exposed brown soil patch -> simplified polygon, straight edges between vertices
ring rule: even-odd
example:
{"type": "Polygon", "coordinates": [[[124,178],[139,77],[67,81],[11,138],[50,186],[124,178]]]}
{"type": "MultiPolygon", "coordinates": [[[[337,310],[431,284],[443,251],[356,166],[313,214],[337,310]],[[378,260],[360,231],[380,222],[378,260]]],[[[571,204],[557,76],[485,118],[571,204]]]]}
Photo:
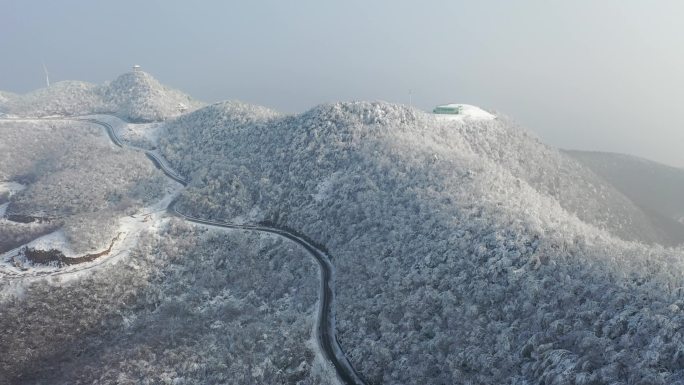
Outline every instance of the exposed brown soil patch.
{"type": "Polygon", "coordinates": [[[19,214],[8,214],[6,217],[7,220],[14,222],[23,223],[27,224],[28,223],[48,223],[59,218],[34,216],[19,214]]]}
{"type": "Polygon", "coordinates": [[[94,260],[110,253],[115,243],[120,237],[122,233],[119,233],[111,242],[108,248],[98,253],[88,254],[79,257],[69,258],[64,255],[61,251],[56,249],[46,250],[39,250],[27,247],[23,247],[20,252],[27,260],[35,264],[47,265],[56,263],[60,267],[79,264],[93,261],[94,260]]]}

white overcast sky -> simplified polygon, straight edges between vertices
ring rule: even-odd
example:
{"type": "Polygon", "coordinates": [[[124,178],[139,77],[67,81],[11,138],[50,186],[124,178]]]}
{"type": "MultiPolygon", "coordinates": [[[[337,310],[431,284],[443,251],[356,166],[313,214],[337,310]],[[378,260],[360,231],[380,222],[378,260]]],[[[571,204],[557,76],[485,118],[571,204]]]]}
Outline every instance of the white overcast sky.
{"type": "Polygon", "coordinates": [[[206,1],[61,1],[0,0],[0,90],[23,93],[44,85],[41,62],[46,62],[53,81],[75,79],[99,83],[112,79],[137,64],[163,82],[208,102],[234,98],[288,112],[301,112],[323,102],[346,100],[383,100],[408,104],[408,90],[413,89],[413,104],[426,110],[445,102],[464,102],[503,112],[539,135],[545,142],[559,147],[631,153],[684,168],[684,43],[684,1],[587,0],[447,1],[206,1]]]}

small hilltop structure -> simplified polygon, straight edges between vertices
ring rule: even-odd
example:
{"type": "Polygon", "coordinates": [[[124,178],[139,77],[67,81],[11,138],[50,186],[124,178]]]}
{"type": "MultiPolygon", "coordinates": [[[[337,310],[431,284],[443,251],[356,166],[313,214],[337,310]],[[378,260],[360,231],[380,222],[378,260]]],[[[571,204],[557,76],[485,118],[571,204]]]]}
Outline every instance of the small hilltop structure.
{"type": "Polygon", "coordinates": [[[434,108],[432,112],[437,116],[444,119],[453,120],[491,120],[496,119],[496,116],[476,106],[465,104],[451,103],[449,104],[439,105],[434,108]]]}
{"type": "Polygon", "coordinates": [[[459,104],[448,104],[444,105],[441,105],[437,106],[433,109],[433,113],[438,114],[446,114],[457,115],[461,114],[463,109],[463,105],[459,104]]]}

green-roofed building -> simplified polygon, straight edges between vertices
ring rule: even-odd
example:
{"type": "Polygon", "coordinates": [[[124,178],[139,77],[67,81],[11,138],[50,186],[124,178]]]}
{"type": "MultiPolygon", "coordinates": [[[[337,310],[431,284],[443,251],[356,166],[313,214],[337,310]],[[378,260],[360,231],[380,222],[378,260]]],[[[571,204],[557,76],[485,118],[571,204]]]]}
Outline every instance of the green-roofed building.
{"type": "Polygon", "coordinates": [[[438,106],[433,109],[433,113],[438,114],[450,114],[457,115],[461,113],[462,111],[462,106],[460,105],[453,104],[449,104],[447,105],[442,105],[438,106]]]}

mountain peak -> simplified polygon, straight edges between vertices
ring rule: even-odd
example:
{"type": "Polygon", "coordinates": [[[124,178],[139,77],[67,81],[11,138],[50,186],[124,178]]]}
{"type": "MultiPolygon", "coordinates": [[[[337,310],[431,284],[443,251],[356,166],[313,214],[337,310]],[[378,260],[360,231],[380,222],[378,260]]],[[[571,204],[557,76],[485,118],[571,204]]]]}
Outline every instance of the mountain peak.
{"type": "Polygon", "coordinates": [[[187,110],[195,110],[203,105],[180,91],[165,86],[147,72],[135,70],[118,76],[114,81],[101,85],[75,81],[63,81],[55,83],[49,87],[39,89],[23,95],[0,96],[0,109],[13,115],[38,117],[54,115],[72,116],[105,113],[114,113],[133,122],[142,122],[159,121],[176,116],[187,110]]]}
{"type": "Polygon", "coordinates": [[[367,126],[412,125],[427,116],[424,112],[405,105],[395,104],[383,101],[353,101],[349,102],[341,102],[322,104],[315,107],[307,111],[300,116],[303,121],[334,121],[336,126],[367,126]]]}
{"type": "Polygon", "coordinates": [[[168,117],[178,115],[185,108],[195,108],[199,106],[197,102],[193,101],[189,96],[179,91],[166,87],[151,75],[143,71],[137,70],[125,73],[116,78],[105,90],[104,95],[106,102],[118,106],[119,112],[132,121],[154,121],[163,120],[168,117]]]}
{"type": "Polygon", "coordinates": [[[155,78],[150,74],[141,70],[137,70],[135,71],[125,72],[117,77],[111,84],[131,84],[131,83],[143,85],[150,87],[162,87],[161,83],[155,78]]]}

